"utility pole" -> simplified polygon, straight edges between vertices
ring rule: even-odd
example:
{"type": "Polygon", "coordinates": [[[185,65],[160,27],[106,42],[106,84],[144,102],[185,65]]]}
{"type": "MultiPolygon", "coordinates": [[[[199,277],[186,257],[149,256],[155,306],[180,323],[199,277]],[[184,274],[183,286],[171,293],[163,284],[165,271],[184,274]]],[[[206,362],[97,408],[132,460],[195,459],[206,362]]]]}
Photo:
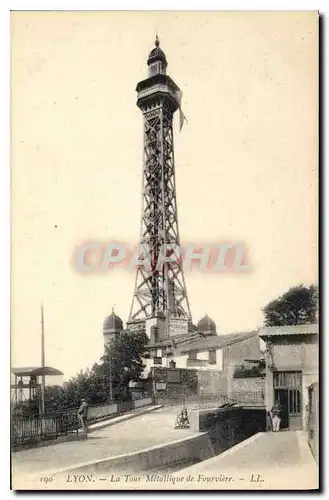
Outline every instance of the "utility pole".
{"type": "MultiPolygon", "coordinates": [[[[43,304],[41,304],[41,366],[44,370],[45,366],[45,358],[44,327],[44,317],[43,304]]],[[[43,415],[45,411],[45,376],[46,375],[42,374],[41,379],[41,414],[43,415]]]]}
{"type": "Polygon", "coordinates": [[[110,401],[112,404],[113,399],[113,395],[112,380],[112,367],[110,364],[110,372],[109,381],[110,397],[110,401]]]}
{"type": "Polygon", "coordinates": [[[109,371],[109,381],[110,399],[111,404],[113,401],[113,393],[112,376],[112,354],[110,349],[109,356],[109,362],[110,360],[109,366],[110,370],[109,371]]]}

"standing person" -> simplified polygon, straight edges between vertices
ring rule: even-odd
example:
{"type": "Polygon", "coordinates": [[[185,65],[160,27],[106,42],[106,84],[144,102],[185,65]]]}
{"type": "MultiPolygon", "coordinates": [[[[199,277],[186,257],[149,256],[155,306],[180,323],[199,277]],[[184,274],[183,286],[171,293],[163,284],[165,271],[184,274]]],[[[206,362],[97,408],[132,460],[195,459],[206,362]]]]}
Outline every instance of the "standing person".
{"type": "Polygon", "coordinates": [[[278,402],[272,407],[271,411],[272,427],[273,432],[277,432],[280,430],[281,416],[281,407],[279,403],[278,402]]]}
{"type": "Polygon", "coordinates": [[[82,399],[81,401],[81,405],[78,411],[78,417],[80,420],[82,426],[82,430],[87,431],[87,419],[88,409],[88,405],[85,399],[82,399]]]}

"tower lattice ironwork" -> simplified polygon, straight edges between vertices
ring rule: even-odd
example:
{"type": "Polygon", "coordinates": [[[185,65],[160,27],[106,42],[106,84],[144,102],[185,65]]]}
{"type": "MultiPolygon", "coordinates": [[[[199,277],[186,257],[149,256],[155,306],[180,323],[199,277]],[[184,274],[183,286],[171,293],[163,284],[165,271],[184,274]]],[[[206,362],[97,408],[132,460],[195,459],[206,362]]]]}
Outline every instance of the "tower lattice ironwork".
{"type": "Polygon", "coordinates": [[[148,265],[142,264],[137,267],[135,287],[129,318],[131,322],[163,315],[167,318],[184,318],[191,322],[191,315],[180,253],[180,242],[177,211],[173,132],[173,117],[176,110],[180,110],[181,90],[166,73],[167,63],[165,54],[159,46],[158,36],[155,42],[155,48],[150,52],[148,60],[148,78],[138,83],[136,90],[138,91],[137,105],[143,113],[144,129],[143,177],[140,245],[141,252],[148,265]]]}

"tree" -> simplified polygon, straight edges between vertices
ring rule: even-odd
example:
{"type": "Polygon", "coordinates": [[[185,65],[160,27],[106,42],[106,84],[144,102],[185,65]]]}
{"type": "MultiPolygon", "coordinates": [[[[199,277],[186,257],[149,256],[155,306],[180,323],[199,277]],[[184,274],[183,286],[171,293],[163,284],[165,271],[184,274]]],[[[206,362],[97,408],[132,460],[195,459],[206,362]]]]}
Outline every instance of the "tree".
{"type": "Polygon", "coordinates": [[[102,359],[102,364],[98,366],[97,370],[107,381],[111,380],[112,384],[113,394],[115,400],[125,400],[130,398],[129,387],[129,382],[139,380],[144,368],[142,361],[142,356],[147,342],[147,338],[145,334],[141,332],[124,332],[112,341],[109,347],[108,346],[102,359]]]}
{"type": "MultiPolygon", "coordinates": [[[[99,364],[95,363],[91,370],[82,371],[76,376],[72,378],[66,383],[64,387],[56,386],[47,386],[45,389],[45,410],[48,415],[62,413],[75,409],[80,405],[82,397],[86,399],[90,405],[103,404],[110,401],[111,392],[110,388],[112,384],[112,391],[113,399],[117,401],[124,401],[130,399],[129,382],[139,380],[144,368],[142,361],[142,357],[147,343],[147,338],[145,334],[140,332],[123,332],[120,336],[113,340],[110,346],[106,350],[99,364]]],[[[39,396],[38,394],[29,405],[22,406],[22,413],[29,415],[39,413],[39,396]]]]}
{"type": "Polygon", "coordinates": [[[316,285],[312,285],[308,287],[301,285],[293,287],[291,287],[286,293],[269,303],[263,310],[265,318],[265,326],[280,326],[313,323],[317,321],[318,305],[318,289],[316,285]]]}

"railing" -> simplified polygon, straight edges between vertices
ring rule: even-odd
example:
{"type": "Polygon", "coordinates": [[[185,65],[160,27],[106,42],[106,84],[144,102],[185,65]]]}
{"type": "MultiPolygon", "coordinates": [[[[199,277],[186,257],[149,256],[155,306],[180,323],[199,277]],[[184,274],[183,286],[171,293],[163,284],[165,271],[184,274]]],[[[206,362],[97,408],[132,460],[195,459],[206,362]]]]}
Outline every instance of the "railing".
{"type": "Polygon", "coordinates": [[[140,408],[146,406],[151,405],[153,402],[152,398],[148,397],[150,398],[147,398],[136,400],[133,402],[134,409],[140,408]]]}
{"type": "Polygon", "coordinates": [[[139,91],[138,95],[138,99],[147,96],[159,91],[170,94],[174,99],[177,99],[177,96],[174,90],[171,86],[172,85],[164,84],[157,84],[153,85],[150,87],[139,91]]]}
{"type": "MultiPolygon", "coordinates": [[[[116,404],[106,404],[108,405],[90,406],[88,409],[88,422],[90,423],[109,417],[114,416],[118,414],[118,405],[116,404]]],[[[75,410],[78,411],[78,409],[75,410]]]]}
{"type": "Polygon", "coordinates": [[[60,416],[31,418],[27,417],[23,418],[15,417],[12,418],[12,428],[11,430],[12,444],[15,445],[50,439],[55,439],[60,436],[67,435],[71,432],[78,433],[78,420],[77,416],[68,413],[60,416]]]}
{"type": "Polygon", "coordinates": [[[229,396],[229,399],[238,403],[249,405],[261,406],[265,404],[265,396],[264,392],[262,390],[258,391],[232,391],[229,396]]]}
{"type": "Polygon", "coordinates": [[[214,406],[220,403],[220,398],[218,394],[186,394],[182,393],[170,394],[162,394],[158,392],[155,398],[155,403],[167,406],[186,405],[200,407],[206,404],[210,404],[214,406]]]}
{"type": "MultiPolygon", "coordinates": [[[[87,419],[89,424],[101,420],[106,419],[120,415],[126,412],[130,411],[147,406],[152,404],[152,398],[148,397],[131,401],[114,403],[102,405],[89,406],[88,409],[87,419]]],[[[78,408],[70,409],[70,413],[77,414],[78,408]]]]}
{"type": "MultiPolygon", "coordinates": [[[[78,433],[80,424],[77,414],[79,408],[71,408],[63,414],[58,415],[39,417],[21,417],[13,416],[12,421],[12,444],[16,445],[50,439],[55,439],[60,436],[67,435],[71,432],[78,433]]],[[[151,405],[153,401],[151,397],[147,397],[132,401],[101,405],[89,406],[88,411],[88,424],[114,417],[129,411],[151,405]]]]}
{"type": "Polygon", "coordinates": [[[229,393],[221,393],[217,394],[200,392],[199,394],[188,394],[188,395],[180,393],[169,395],[158,393],[155,399],[156,404],[161,404],[165,406],[169,406],[184,405],[199,408],[213,407],[220,406],[224,404],[237,404],[257,406],[261,407],[264,406],[265,400],[263,391],[238,392],[233,391],[229,393]]]}

